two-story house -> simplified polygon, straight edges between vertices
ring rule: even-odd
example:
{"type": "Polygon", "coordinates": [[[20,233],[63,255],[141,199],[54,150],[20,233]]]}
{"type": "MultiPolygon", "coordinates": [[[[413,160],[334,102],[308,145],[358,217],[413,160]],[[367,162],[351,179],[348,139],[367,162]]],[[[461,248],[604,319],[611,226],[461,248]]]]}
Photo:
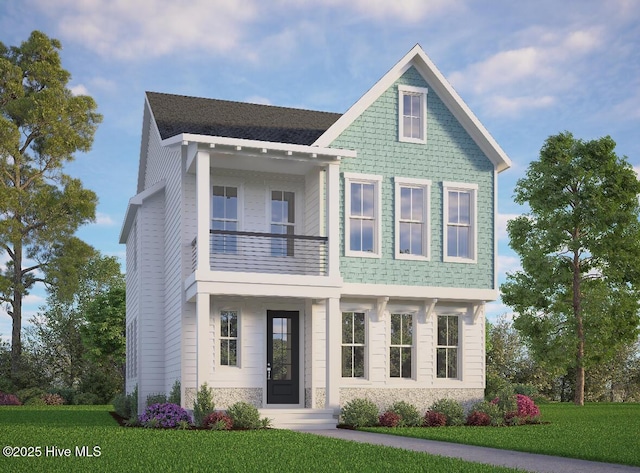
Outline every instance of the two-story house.
{"type": "Polygon", "coordinates": [[[469,403],[483,398],[485,382],[485,302],[497,299],[496,246],[497,174],[510,166],[509,159],[419,46],[415,46],[344,114],[331,113],[147,92],[145,101],[137,194],[130,200],[119,241],[127,247],[127,392],[138,386],[140,409],[150,393],[168,392],[176,380],[181,381],[183,405],[191,407],[196,390],[205,383],[212,387],[216,408],[224,408],[239,400],[252,403],[278,422],[278,412],[332,415],[351,398],[367,397],[384,409],[397,400],[411,402],[424,412],[435,400],[446,397],[469,403]]]}

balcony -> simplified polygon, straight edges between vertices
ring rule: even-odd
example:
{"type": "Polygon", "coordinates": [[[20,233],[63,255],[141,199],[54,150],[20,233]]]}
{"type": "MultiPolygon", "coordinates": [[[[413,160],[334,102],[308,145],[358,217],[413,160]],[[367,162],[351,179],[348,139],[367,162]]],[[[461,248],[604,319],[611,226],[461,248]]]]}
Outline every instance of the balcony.
{"type": "MultiPolygon", "coordinates": [[[[220,271],[298,275],[328,276],[328,237],[301,235],[222,230],[209,230],[209,270],[214,271],[220,271]]],[[[192,268],[195,272],[197,266],[197,239],[193,239],[192,244],[192,268]]]]}

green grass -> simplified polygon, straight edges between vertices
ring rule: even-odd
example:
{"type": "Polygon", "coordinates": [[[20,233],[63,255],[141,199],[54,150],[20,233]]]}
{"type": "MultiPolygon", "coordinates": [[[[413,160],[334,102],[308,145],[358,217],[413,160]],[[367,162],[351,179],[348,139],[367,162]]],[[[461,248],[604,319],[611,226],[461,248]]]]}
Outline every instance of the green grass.
{"type": "Polygon", "coordinates": [[[606,462],[640,466],[640,404],[606,404],[590,404],[580,407],[570,404],[541,404],[542,419],[546,424],[511,427],[455,427],[433,428],[399,428],[393,429],[375,428],[361,429],[369,431],[482,446],[606,462]]]}
{"type": "Polygon", "coordinates": [[[52,472],[90,471],[94,473],[121,471],[149,472],[190,471],[207,471],[342,472],[352,471],[383,472],[391,471],[468,472],[512,472],[516,470],[476,464],[463,461],[385,447],[362,444],[282,430],[241,431],[200,431],[156,430],[136,428],[122,428],[107,414],[111,406],[58,406],[52,407],[0,406],[0,446],[31,447],[40,447],[40,457],[24,458],[12,458],[0,457],[0,471],[23,472],[43,471],[52,472]],[[83,458],[75,456],[75,447],[87,446],[91,453],[96,445],[100,451],[100,457],[83,458]],[[72,450],[70,458],[46,456],[46,446],[72,450]]]}

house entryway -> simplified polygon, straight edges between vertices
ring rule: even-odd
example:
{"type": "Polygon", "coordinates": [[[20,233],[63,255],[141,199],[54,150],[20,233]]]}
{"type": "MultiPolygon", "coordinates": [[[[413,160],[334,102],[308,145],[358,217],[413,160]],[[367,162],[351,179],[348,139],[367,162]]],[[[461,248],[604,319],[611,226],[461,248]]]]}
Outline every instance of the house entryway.
{"type": "Polygon", "coordinates": [[[299,329],[299,311],[277,311],[267,310],[267,404],[288,404],[299,405],[300,376],[299,329]]]}

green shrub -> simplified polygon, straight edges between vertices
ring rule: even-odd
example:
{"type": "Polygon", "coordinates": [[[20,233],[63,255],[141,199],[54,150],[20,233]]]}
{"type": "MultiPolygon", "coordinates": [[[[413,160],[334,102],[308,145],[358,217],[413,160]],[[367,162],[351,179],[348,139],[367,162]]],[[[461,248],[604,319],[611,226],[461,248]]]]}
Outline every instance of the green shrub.
{"type": "Polygon", "coordinates": [[[400,423],[397,425],[400,427],[411,427],[420,426],[422,423],[422,417],[418,411],[416,407],[411,404],[404,401],[398,401],[393,404],[389,410],[389,411],[394,413],[400,416],[400,423]]]}
{"type": "Polygon", "coordinates": [[[499,375],[490,370],[488,370],[486,374],[486,379],[485,398],[488,402],[494,399],[498,396],[498,393],[504,389],[510,386],[510,382],[499,375]]]}
{"type": "Polygon", "coordinates": [[[510,386],[500,391],[495,399],[490,402],[497,405],[502,413],[505,415],[513,412],[517,412],[518,408],[517,401],[517,397],[514,391],[512,386],[510,386]]]}
{"type": "Polygon", "coordinates": [[[138,415],[138,386],[137,383],[132,392],[127,395],[129,399],[130,413],[130,419],[133,419],[137,421],[138,415]]]}
{"type": "Polygon", "coordinates": [[[24,404],[26,406],[45,406],[47,405],[44,400],[40,397],[32,397],[27,400],[24,404]]]}
{"type": "Polygon", "coordinates": [[[500,409],[498,405],[491,402],[485,401],[481,401],[476,404],[472,407],[470,412],[477,412],[485,414],[490,418],[490,425],[499,426],[504,424],[504,412],[500,409]]]}
{"type": "Polygon", "coordinates": [[[19,390],[15,394],[22,403],[23,404],[27,404],[27,402],[33,398],[39,398],[47,392],[41,388],[34,387],[30,388],[27,388],[19,390]]]}
{"type": "Polygon", "coordinates": [[[207,415],[214,411],[214,404],[212,398],[212,389],[208,388],[207,383],[204,383],[197,392],[193,408],[194,423],[197,427],[201,427],[204,420],[207,415]]]}
{"type": "Polygon", "coordinates": [[[152,393],[147,396],[146,405],[149,406],[155,404],[163,404],[168,402],[166,394],[162,393],[152,393]]]}
{"type": "Polygon", "coordinates": [[[464,409],[460,403],[451,399],[440,399],[431,406],[429,410],[432,412],[438,412],[446,416],[446,425],[451,426],[457,426],[464,425],[465,421],[464,409]]]}
{"type": "Polygon", "coordinates": [[[369,427],[377,425],[379,419],[378,414],[378,407],[370,400],[362,398],[356,398],[346,403],[342,409],[341,412],[342,423],[355,428],[364,427],[369,427]]]}
{"type": "Polygon", "coordinates": [[[236,429],[256,429],[261,428],[262,425],[258,409],[251,404],[244,402],[237,402],[230,407],[227,411],[227,414],[233,422],[233,427],[236,429]]]}
{"type": "Polygon", "coordinates": [[[54,394],[60,395],[64,400],[64,404],[72,405],[74,400],[74,396],[76,395],[76,391],[71,388],[54,388],[49,390],[49,393],[54,394]]]}
{"type": "Polygon", "coordinates": [[[534,386],[527,384],[515,384],[512,386],[515,394],[519,394],[524,395],[530,398],[532,398],[538,394],[538,389],[534,386]]]}
{"type": "Polygon", "coordinates": [[[113,407],[115,412],[121,417],[125,419],[131,418],[131,396],[123,393],[118,393],[114,398],[112,402],[113,407]]]}
{"type": "Polygon", "coordinates": [[[101,398],[97,395],[93,393],[78,393],[74,398],[74,405],[98,405],[102,403],[101,398]]]}
{"type": "Polygon", "coordinates": [[[181,404],[181,385],[180,380],[176,380],[173,385],[168,398],[168,402],[179,405],[181,404]]]}

